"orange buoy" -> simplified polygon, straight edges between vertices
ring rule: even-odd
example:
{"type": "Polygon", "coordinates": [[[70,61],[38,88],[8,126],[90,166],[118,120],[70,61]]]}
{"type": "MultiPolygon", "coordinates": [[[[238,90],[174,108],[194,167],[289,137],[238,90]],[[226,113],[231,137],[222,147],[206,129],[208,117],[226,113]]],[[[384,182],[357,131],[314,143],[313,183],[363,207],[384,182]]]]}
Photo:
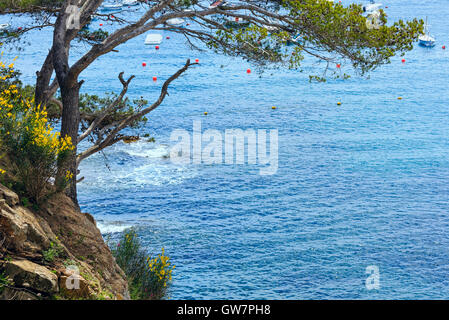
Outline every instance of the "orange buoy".
{"type": "Polygon", "coordinates": [[[143,67],[146,67],[147,64],[144,62],[142,64],[143,67]]]}
{"type": "Polygon", "coordinates": [[[157,81],[157,77],[155,75],[153,78],[153,81],[157,81]]]}
{"type": "Polygon", "coordinates": [[[159,46],[157,44],[155,47],[156,50],[159,50],[159,46]]]}
{"type": "Polygon", "coordinates": [[[249,70],[248,68],[246,72],[248,73],[246,74],[248,74],[252,73],[251,72],[250,68],[249,70]]]}

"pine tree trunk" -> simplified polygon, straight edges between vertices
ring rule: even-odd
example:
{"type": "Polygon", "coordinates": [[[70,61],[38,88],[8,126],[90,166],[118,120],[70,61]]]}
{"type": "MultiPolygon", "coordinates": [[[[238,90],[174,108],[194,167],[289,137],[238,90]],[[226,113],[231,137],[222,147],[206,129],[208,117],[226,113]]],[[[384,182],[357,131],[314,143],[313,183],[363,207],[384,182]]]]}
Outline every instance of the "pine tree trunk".
{"type": "Polygon", "coordinates": [[[57,179],[65,179],[68,170],[73,176],[66,191],[67,195],[71,198],[76,205],[78,205],[77,196],[77,188],[76,184],[77,168],[76,162],[77,146],[76,147],[78,136],[80,119],[79,104],[79,94],[80,84],[76,81],[65,81],[65,83],[60,86],[63,106],[61,128],[61,137],[70,137],[75,148],[67,161],[58,168],[58,175],[57,179]]]}

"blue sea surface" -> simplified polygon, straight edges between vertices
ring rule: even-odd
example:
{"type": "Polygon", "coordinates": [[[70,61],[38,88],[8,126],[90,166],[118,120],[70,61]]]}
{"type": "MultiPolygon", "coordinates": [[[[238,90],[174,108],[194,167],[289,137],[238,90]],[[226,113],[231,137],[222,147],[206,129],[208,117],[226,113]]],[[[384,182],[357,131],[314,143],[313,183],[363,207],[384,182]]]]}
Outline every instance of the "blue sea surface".
{"type": "MultiPolygon", "coordinates": [[[[176,266],[170,297],[174,299],[449,299],[449,50],[443,50],[441,45],[449,46],[448,0],[397,0],[384,2],[390,21],[427,16],[438,45],[432,49],[417,47],[405,55],[406,63],[398,56],[366,78],[354,76],[348,80],[330,80],[325,83],[308,83],[309,73],[320,74],[325,67],[306,60],[306,73],[283,69],[267,71],[260,76],[250,64],[239,59],[191,50],[181,35],[165,32],[160,50],[144,45],[145,34],[119,47],[119,52],[103,56],[80,76],[85,80],[82,91],[101,94],[122,89],[116,74],[125,70],[125,76],[136,75],[130,87],[129,96],[155,100],[164,81],[189,59],[199,59],[199,65],[191,68],[171,85],[168,96],[161,106],[149,115],[149,120],[142,132],[150,133],[157,142],[120,143],[82,163],[81,174],[85,179],[79,186],[79,201],[83,210],[94,214],[104,235],[135,226],[148,252],[158,253],[163,246],[176,266]],[[258,165],[194,164],[176,165],[166,158],[171,146],[170,135],[174,129],[192,130],[193,120],[201,120],[203,129],[225,130],[230,128],[277,129],[279,133],[279,167],[276,175],[260,176],[258,165]],[[365,284],[367,267],[373,265],[380,269],[380,289],[368,290],[365,284]]],[[[31,83],[51,44],[51,30],[30,35],[30,45],[20,53],[16,65],[23,72],[24,82],[31,83]]],[[[84,44],[74,46],[74,59],[85,50],[84,44]]],[[[13,24],[18,27],[27,17],[14,19],[13,24]]],[[[350,66],[342,62],[342,70],[350,72],[350,66]]]]}

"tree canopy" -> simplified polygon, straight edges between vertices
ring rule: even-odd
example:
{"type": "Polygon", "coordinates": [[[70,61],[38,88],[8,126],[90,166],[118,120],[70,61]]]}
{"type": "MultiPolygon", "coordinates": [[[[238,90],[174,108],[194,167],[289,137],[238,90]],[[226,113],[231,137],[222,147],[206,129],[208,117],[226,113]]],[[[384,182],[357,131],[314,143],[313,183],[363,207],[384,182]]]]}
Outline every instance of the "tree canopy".
{"type": "MultiPolygon", "coordinates": [[[[98,58],[117,50],[118,46],[150,30],[164,30],[182,34],[190,47],[198,49],[205,46],[217,53],[243,58],[260,67],[276,66],[302,70],[302,63],[307,55],[325,63],[324,71],[332,64],[345,62],[352,65],[357,72],[364,74],[390,61],[395,54],[402,54],[412,49],[413,44],[423,29],[423,22],[416,19],[409,21],[400,20],[389,24],[385,12],[380,10],[376,17],[364,15],[361,5],[353,4],[346,5],[326,0],[285,0],[281,1],[259,0],[224,2],[212,5],[205,1],[191,0],[139,0],[140,16],[132,18],[125,14],[102,10],[103,0],[6,0],[0,7],[0,12],[14,14],[26,13],[33,17],[28,24],[19,30],[6,30],[1,36],[3,41],[16,41],[29,31],[41,28],[53,28],[53,44],[36,78],[35,99],[37,105],[46,105],[55,100],[55,95],[59,88],[60,98],[56,102],[60,105],[61,137],[69,136],[75,145],[72,164],[69,169],[76,177],[78,164],[87,157],[125,138],[121,133],[123,129],[136,124],[162,103],[167,94],[169,85],[195,63],[188,61],[163,84],[159,98],[154,102],[131,109],[124,99],[133,76],[125,80],[123,72],[118,75],[124,89],[112,99],[102,101],[94,108],[79,110],[83,105],[80,101],[80,88],[84,81],[78,78],[98,58]],[[74,38],[88,43],[86,49],[78,60],[69,65],[69,60],[74,38]],[[107,21],[115,27],[110,33],[88,26],[93,18],[107,21]],[[92,145],[86,150],[77,154],[76,144],[89,138],[92,145]],[[189,23],[181,27],[169,23],[174,18],[184,19],[189,23]]],[[[76,200],[76,182],[72,183],[70,194],[76,200]]],[[[312,76],[318,80],[324,80],[324,76],[312,76]]]]}

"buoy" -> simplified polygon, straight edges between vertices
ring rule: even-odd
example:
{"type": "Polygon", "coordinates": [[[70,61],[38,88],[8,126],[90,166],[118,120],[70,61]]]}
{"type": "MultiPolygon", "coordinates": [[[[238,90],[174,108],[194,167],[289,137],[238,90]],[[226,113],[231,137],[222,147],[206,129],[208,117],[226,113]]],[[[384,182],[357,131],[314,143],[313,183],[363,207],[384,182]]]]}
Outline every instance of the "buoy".
{"type": "Polygon", "coordinates": [[[339,64],[337,64],[336,67],[339,68],[342,66],[339,64]]]}
{"type": "Polygon", "coordinates": [[[405,63],[407,61],[404,59],[402,59],[402,63],[405,63]]]}
{"type": "Polygon", "coordinates": [[[111,18],[114,19],[116,17],[113,15],[111,15],[111,18]]]}
{"type": "Polygon", "coordinates": [[[22,27],[18,27],[18,31],[21,31],[22,29],[22,27]]]}
{"type": "Polygon", "coordinates": [[[99,24],[99,26],[103,26],[103,24],[99,24]]]}
{"type": "Polygon", "coordinates": [[[198,63],[199,63],[199,59],[195,59],[195,62],[198,63]]]}
{"type": "Polygon", "coordinates": [[[167,35],[166,39],[170,39],[169,35],[168,37],[167,35]]]}
{"type": "Polygon", "coordinates": [[[251,72],[250,68],[249,70],[248,68],[246,72],[248,73],[246,74],[248,74],[252,73],[251,72]]]}
{"type": "Polygon", "coordinates": [[[399,100],[400,100],[404,99],[401,97],[396,98],[399,100]]]}
{"type": "Polygon", "coordinates": [[[157,77],[155,75],[153,78],[153,81],[157,81],[157,77]]]}
{"type": "Polygon", "coordinates": [[[238,22],[239,21],[239,17],[235,17],[235,21],[238,22]]]}
{"type": "Polygon", "coordinates": [[[275,108],[276,110],[276,106],[275,106],[270,107],[274,110],[275,108]]]}
{"type": "Polygon", "coordinates": [[[445,50],[446,48],[445,44],[444,46],[443,44],[442,49],[445,50]]]}
{"type": "Polygon", "coordinates": [[[146,67],[147,64],[144,62],[142,64],[143,67],[146,67]]]}
{"type": "Polygon", "coordinates": [[[156,50],[159,50],[159,46],[157,44],[155,47],[156,50]]]}
{"type": "Polygon", "coordinates": [[[204,112],[204,115],[207,115],[208,113],[209,112],[204,112]]]}
{"type": "Polygon", "coordinates": [[[341,105],[341,104],[340,100],[338,103],[337,101],[337,105],[341,105]]]}

